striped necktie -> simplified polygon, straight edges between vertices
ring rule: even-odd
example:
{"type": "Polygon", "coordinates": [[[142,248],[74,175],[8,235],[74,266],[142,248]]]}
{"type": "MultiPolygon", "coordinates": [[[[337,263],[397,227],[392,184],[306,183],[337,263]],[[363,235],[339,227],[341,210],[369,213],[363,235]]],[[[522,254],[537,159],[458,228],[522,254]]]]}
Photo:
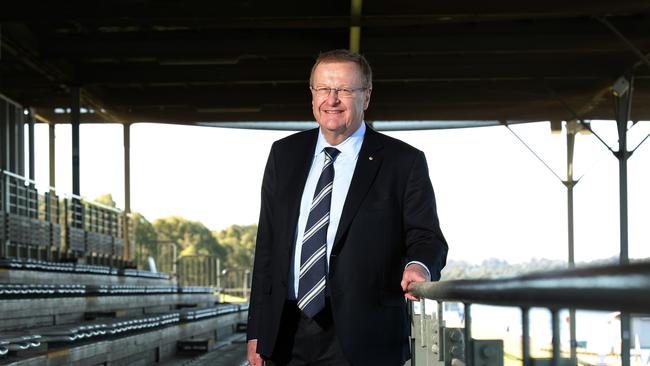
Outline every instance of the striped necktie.
{"type": "Polygon", "coordinates": [[[302,246],[299,276],[298,307],[310,318],[314,316],[324,308],[325,304],[327,234],[329,220],[334,171],[333,164],[340,151],[331,147],[324,148],[325,160],[323,168],[316,187],[302,242],[302,246]]]}

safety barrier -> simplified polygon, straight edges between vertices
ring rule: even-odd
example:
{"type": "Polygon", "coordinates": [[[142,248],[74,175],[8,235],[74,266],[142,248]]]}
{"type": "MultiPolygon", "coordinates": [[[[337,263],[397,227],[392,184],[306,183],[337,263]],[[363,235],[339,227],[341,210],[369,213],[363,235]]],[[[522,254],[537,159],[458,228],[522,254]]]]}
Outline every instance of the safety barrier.
{"type": "MultiPolygon", "coordinates": [[[[611,266],[548,272],[510,278],[486,280],[462,280],[422,283],[414,286],[413,292],[420,297],[438,301],[438,320],[433,331],[433,343],[426,346],[436,351],[435,362],[415,363],[419,365],[438,364],[451,365],[455,359],[469,365],[503,365],[503,342],[472,339],[472,324],[471,305],[479,304],[520,307],[522,314],[522,359],[524,366],[544,364],[555,365],[576,364],[576,359],[561,358],[560,341],[560,323],[559,310],[564,309],[581,309],[621,311],[622,317],[629,317],[629,313],[646,314],[650,312],[650,269],[650,263],[639,263],[623,266],[611,266]],[[530,356],[530,318],[529,313],[531,307],[545,307],[551,311],[552,343],[550,359],[536,359],[530,356]],[[446,329],[442,320],[442,304],[449,301],[464,303],[464,326],[460,328],[446,329]]],[[[420,342],[425,342],[428,321],[425,316],[420,315],[415,333],[420,342]]],[[[629,355],[622,354],[621,359],[629,364],[629,355]]],[[[630,333],[624,335],[629,342],[630,333]]],[[[571,346],[575,349],[575,343],[571,346]]]]}

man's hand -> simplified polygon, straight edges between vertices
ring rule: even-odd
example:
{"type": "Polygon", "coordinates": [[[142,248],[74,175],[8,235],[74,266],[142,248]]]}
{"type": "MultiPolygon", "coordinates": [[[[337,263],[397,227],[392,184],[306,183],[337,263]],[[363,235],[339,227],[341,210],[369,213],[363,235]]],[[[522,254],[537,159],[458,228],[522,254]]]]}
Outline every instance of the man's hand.
{"type": "Polygon", "coordinates": [[[430,281],[429,276],[427,271],[420,265],[416,263],[412,263],[405,268],[401,282],[401,286],[405,294],[404,293],[405,298],[415,301],[421,300],[409,292],[410,287],[414,283],[430,281]]]}
{"type": "Polygon", "coordinates": [[[264,362],[259,353],[258,354],[256,350],[257,348],[257,340],[249,340],[247,343],[247,357],[248,361],[251,366],[263,366],[264,362]]]}

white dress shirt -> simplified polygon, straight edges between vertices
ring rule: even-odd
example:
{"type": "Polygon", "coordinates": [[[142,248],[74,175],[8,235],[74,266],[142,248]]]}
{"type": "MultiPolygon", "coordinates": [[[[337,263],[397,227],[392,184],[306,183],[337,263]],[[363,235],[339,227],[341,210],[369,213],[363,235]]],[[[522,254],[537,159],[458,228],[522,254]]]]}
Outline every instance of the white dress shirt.
{"type": "MultiPolygon", "coordinates": [[[[300,206],[300,212],[296,231],[297,235],[293,246],[294,250],[291,265],[292,270],[289,275],[288,288],[288,299],[297,299],[298,294],[300,262],[302,247],[302,241],[314,194],[325,160],[324,148],[331,147],[337,148],[340,152],[334,163],[334,177],[330,210],[330,220],[327,232],[327,252],[326,259],[329,268],[329,259],[340,220],[343,208],[350,185],[366,131],[366,124],[362,121],[361,125],[354,133],[341,143],[335,146],[329,145],[319,128],[318,140],[314,151],[312,163],[302,196],[300,206]]],[[[419,263],[428,273],[428,268],[422,263],[413,261],[406,264],[419,263]]]]}
{"type": "Polygon", "coordinates": [[[318,140],[314,151],[312,163],[301,199],[296,241],[294,243],[294,250],[288,287],[290,299],[296,299],[298,293],[300,261],[302,248],[302,241],[314,194],[325,160],[324,148],[333,147],[341,152],[334,162],[334,178],[332,191],[329,221],[327,232],[327,252],[326,259],[329,267],[329,259],[345,201],[354,172],[359,153],[362,145],[366,129],[365,123],[363,121],[360,126],[354,133],[341,143],[335,146],[329,145],[319,128],[318,140]]]}

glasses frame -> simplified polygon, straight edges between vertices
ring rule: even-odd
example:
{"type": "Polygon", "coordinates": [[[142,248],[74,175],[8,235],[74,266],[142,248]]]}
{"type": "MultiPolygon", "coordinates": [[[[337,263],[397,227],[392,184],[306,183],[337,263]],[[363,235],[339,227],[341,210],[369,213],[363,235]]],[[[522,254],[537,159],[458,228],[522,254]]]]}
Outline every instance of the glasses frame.
{"type": "Polygon", "coordinates": [[[368,87],[350,88],[342,88],[320,87],[315,87],[310,84],[310,89],[316,96],[321,98],[325,98],[329,97],[332,91],[335,91],[337,96],[340,98],[351,98],[355,96],[355,92],[369,89],[368,87]],[[326,90],[328,94],[323,94],[326,90]]]}

